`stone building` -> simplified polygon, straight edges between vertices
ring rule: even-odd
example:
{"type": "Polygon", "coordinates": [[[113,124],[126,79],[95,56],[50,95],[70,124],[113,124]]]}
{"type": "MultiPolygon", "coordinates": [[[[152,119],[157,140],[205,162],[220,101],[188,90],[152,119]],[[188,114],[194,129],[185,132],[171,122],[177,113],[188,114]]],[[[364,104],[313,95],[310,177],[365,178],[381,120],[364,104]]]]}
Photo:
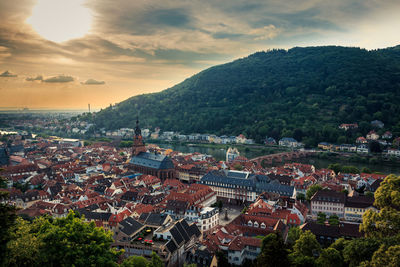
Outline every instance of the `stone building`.
{"type": "Polygon", "coordinates": [[[143,139],[139,125],[139,120],[137,120],[136,125],[133,143],[132,152],[132,157],[130,161],[130,169],[136,172],[155,176],[162,180],[175,178],[175,168],[173,163],[171,159],[167,156],[156,153],[157,152],[151,153],[147,152],[143,139]]]}

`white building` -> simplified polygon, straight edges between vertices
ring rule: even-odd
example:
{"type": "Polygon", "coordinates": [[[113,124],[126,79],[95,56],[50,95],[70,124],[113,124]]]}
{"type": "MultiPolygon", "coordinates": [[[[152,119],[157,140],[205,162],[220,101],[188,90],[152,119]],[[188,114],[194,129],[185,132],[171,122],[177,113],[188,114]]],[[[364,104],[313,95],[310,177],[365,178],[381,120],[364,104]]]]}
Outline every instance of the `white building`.
{"type": "Polygon", "coordinates": [[[390,155],[396,156],[400,157],[400,150],[396,149],[388,149],[387,154],[390,155]]]}
{"type": "Polygon", "coordinates": [[[226,162],[228,162],[228,163],[233,161],[234,159],[240,155],[239,151],[235,147],[233,148],[229,147],[226,153],[226,162]]]}
{"type": "Polygon", "coordinates": [[[311,207],[312,217],[316,217],[320,212],[325,214],[328,216],[335,214],[340,218],[344,218],[344,208],[346,197],[345,193],[333,191],[334,190],[328,190],[324,189],[317,192],[312,196],[311,201],[311,207]]]}
{"type": "Polygon", "coordinates": [[[241,236],[236,236],[228,246],[228,262],[231,264],[241,266],[246,259],[251,261],[256,259],[261,251],[261,239],[241,236]]]}
{"type": "Polygon", "coordinates": [[[285,138],[280,139],[279,142],[279,146],[293,147],[297,147],[300,146],[300,143],[296,140],[293,138],[283,137],[285,138]]]}
{"type": "Polygon", "coordinates": [[[219,212],[217,208],[208,207],[204,207],[200,212],[199,222],[198,225],[201,232],[212,230],[214,228],[218,225],[219,225],[219,212]]]}

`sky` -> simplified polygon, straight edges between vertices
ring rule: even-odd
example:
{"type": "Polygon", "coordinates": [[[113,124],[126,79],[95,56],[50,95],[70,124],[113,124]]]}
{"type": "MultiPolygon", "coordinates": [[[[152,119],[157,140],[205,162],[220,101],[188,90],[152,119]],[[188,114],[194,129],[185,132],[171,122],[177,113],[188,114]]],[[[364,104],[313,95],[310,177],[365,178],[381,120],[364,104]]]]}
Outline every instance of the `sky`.
{"type": "Polygon", "coordinates": [[[400,44],[400,0],[287,0],[283,1],[269,0],[220,0],[216,1],[198,0],[134,0],[22,0],[14,1],[0,0],[0,108],[63,109],[87,109],[89,102],[93,110],[103,108],[139,94],[157,92],[172,86],[208,67],[228,62],[256,52],[276,48],[288,49],[297,46],[339,45],[360,47],[368,49],[384,48],[400,44]]]}

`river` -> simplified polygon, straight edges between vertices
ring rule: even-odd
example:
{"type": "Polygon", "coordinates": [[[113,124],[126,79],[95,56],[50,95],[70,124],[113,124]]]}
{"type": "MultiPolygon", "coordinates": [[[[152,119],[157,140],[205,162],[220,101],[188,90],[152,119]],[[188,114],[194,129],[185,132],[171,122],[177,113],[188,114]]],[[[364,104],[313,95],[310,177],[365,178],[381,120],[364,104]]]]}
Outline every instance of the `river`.
{"type": "MultiPolygon", "coordinates": [[[[191,145],[163,144],[156,144],[162,148],[169,148],[175,151],[179,151],[183,153],[191,153],[198,152],[202,154],[212,155],[215,159],[221,161],[226,159],[226,155],[227,149],[221,148],[212,147],[196,146],[195,144],[191,145]]],[[[240,153],[240,155],[245,157],[249,159],[253,158],[267,154],[262,152],[261,149],[259,151],[255,150],[251,150],[247,151],[243,148],[239,147],[238,149],[240,153]]]]}
{"type": "MultiPolygon", "coordinates": [[[[296,159],[295,162],[314,165],[316,169],[327,168],[329,164],[336,163],[343,165],[351,165],[356,167],[360,169],[360,170],[364,167],[368,168],[374,172],[380,172],[386,174],[392,173],[400,176],[400,164],[374,164],[354,162],[350,162],[345,159],[322,159],[313,157],[311,158],[296,159]]],[[[227,149],[221,148],[217,148],[192,145],[166,144],[156,144],[162,148],[169,148],[175,151],[179,151],[183,153],[192,153],[197,152],[213,156],[216,159],[221,161],[226,159],[226,153],[227,149]]],[[[268,154],[269,153],[262,152],[261,149],[257,150],[249,150],[247,151],[243,148],[239,148],[239,153],[249,159],[268,154]]],[[[276,165],[280,165],[279,163],[276,165]]]]}

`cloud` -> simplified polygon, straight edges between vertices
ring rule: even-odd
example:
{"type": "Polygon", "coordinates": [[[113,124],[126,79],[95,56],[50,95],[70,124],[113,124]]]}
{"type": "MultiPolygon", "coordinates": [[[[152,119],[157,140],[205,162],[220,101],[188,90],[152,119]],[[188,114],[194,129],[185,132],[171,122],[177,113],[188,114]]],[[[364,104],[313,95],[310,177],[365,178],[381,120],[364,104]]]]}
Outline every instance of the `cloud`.
{"type": "Polygon", "coordinates": [[[28,77],[27,76],[26,81],[43,81],[43,76],[41,75],[39,75],[35,77],[28,77]]]}
{"type": "Polygon", "coordinates": [[[93,79],[90,79],[86,80],[87,81],[81,83],[81,84],[86,85],[102,85],[106,83],[104,81],[100,81],[93,79]]]}
{"type": "Polygon", "coordinates": [[[271,39],[277,36],[280,30],[278,29],[273,25],[269,25],[261,28],[254,29],[250,31],[250,35],[255,35],[254,40],[264,40],[271,39]]]}
{"type": "Polygon", "coordinates": [[[7,70],[7,71],[4,72],[0,74],[0,77],[17,77],[17,75],[12,73],[7,70]]]}
{"type": "Polygon", "coordinates": [[[65,83],[74,81],[74,78],[70,76],[58,75],[60,76],[56,76],[43,80],[43,82],[52,83],[65,83]]]}

